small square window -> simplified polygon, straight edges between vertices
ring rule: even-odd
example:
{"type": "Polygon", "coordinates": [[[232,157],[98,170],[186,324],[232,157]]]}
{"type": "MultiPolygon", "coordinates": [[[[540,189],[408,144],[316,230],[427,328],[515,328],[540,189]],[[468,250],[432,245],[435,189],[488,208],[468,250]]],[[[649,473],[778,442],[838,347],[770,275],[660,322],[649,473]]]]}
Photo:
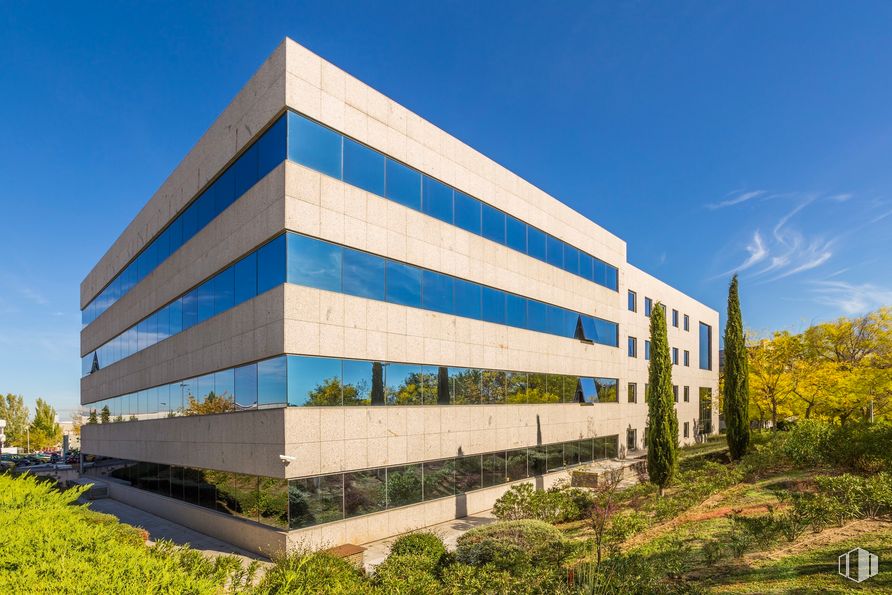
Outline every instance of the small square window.
{"type": "Polygon", "coordinates": [[[637,384],[629,382],[627,386],[627,390],[628,400],[629,403],[637,403],[637,384]]]}
{"type": "Polygon", "coordinates": [[[689,402],[690,400],[690,387],[688,386],[684,386],[683,393],[684,397],[684,402],[689,402]]]}
{"type": "Polygon", "coordinates": [[[683,429],[683,435],[684,439],[689,437],[690,430],[689,432],[690,428],[689,422],[684,422],[683,429]]]}
{"type": "Polygon", "coordinates": [[[644,302],[644,314],[649,317],[651,314],[652,309],[653,305],[652,299],[648,297],[645,297],[644,302]]]}
{"type": "Polygon", "coordinates": [[[629,289],[628,294],[628,310],[632,312],[637,312],[637,293],[629,289]]]}
{"type": "Polygon", "coordinates": [[[684,366],[689,367],[690,365],[690,354],[689,350],[684,350],[683,358],[684,366]]]}
{"type": "Polygon", "coordinates": [[[637,338],[629,336],[628,339],[628,357],[637,358],[637,338]]]}
{"type": "Polygon", "coordinates": [[[683,327],[685,331],[689,331],[690,329],[690,321],[689,316],[685,314],[683,317],[683,327]]]}
{"type": "Polygon", "coordinates": [[[672,390],[673,392],[674,402],[678,403],[679,399],[679,392],[678,387],[677,385],[673,385],[672,390]]]}
{"type": "Polygon", "coordinates": [[[672,325],[677,328],[678,328],[679,324],[679,314],[678,310],[674,309],[672,311],[672,325]]]}
{"type": "Polygon", "coordinates": [[[672,348],[672,361],[673,365],[678,365],[679,361],[679,352],[678,348],[672,348]]]}

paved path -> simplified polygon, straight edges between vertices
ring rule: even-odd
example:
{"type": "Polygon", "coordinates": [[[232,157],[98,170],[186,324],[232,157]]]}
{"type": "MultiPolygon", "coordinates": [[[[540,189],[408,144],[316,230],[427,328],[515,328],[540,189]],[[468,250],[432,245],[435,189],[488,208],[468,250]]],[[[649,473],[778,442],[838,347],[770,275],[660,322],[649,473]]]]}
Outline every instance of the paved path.
{"type": "Polygon", "coordinates": [[[122,522],[148,530],[150,544],[159,539],[167,539],[178,545],[188,545],[193,549],[209,556],[228,554],[234,555],[246,561],[257,560],[263,562],[269,561],[265,558],[250,552],[150,513],[110,498],[105,498],[83,502],[89,504],[90,509],[115,516],[122,522]]]}

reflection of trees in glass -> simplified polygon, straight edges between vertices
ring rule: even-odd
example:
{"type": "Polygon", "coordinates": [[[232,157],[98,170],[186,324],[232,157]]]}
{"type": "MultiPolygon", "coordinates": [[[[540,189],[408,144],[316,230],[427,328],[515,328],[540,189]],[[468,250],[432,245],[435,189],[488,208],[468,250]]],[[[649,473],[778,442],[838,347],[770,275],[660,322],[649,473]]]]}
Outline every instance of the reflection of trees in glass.
{"type": "Polygon", "coordinates": [[[204,474],[204,480],[216,486],[217,510],[223,512],[237,516],[258,520],[260,514],[258,478],[254,476],[225,472],[206,470],[204,474]]]}
{"type": "Polygon", "coordinates": [[[618,398],[617,390],[618,382],[614,379],[607,379],[595,378],[598,396],[598,401],[602,403],[609,402],[617,402],[618,398]]]}
{"type": "Polygon", "coordinates": [[[350,393],[353,400],[356,398],[356,387],[352,385],[342,386],[341,380],[335,376],[324,380],[308,393],[307,398],[306,405],[311,406],[339,406],[342,402],[342,393],[346,400],[347,393],[350,393]]]}
{"type": "Polygon", "coordinates": [[[290,480],[288,484],[288,496],[290,523],[290,528],[295,529],[343,519],[342,501],[343,497],[342,490],[343,485],[341,474],[294,480],[290,480]]]}
{"type": "Polygon", "coordinates": [[[419,405],[422,403],[423,383],[423,377],[420,371],[409,373],[394,392],[393,385],[388,386],[387,403],[393,405],[419,405]]]}
{"type": "Polygon", "coordinates": [[[261,477],[259,484],[258,509],[260,518],[260,522],[271,525],[284,528],[288,528],[288,489],[287,480],[282,479],[261,477]]]}
{"type": "MultiPolygon", "coordinates": [[[[551,390],[552,388],[557,389],[557,386],[548,387],[548,375],[543,373],[528,373],[527,403],[557,403],[561,401],[560,393],[551,390]]],[[[556,385],[553,381],[551,385],[556,385]]]]}
{"type": "Polygon", "coordinates": [[[421,501],[422,497],[422,482],[421,465],[409,465],[403,467],[391,468],[387,470],[387,503],[388,507],[397,507],[415,503],[421,501]]]}
{"type": "Polygon", "coordinates": [[[451,496],[455,494],[455,465],[453,459],[448,460],[425,462],[423,479],[424,483],[424,499],[429,500],[447,496],[451,496]]]}
{"type": "Polygon", "coordinates": [[[374,405],[383,405],[385,401],[383,373],[383,366],[381,362],[374,362],[372,366],[372,380],[371,403],[374,405]]]}
{"type": "Polygon", "coordinates": [[[507,387],[507,403],[527,403],[528,375],[523,372],[508,372],[506,381],[507,387]]]}
{"type": "Polygon", "coordinates": [[[482,374],[481,382],[482,402],[491,404],[494,403],[504,403],[506,398],[506,376],[505,372],[489,370],[484,370],[482,374]]]}
{"type": "Polygon", "coordinates": [[[219,395],[211,391],[203,401],[200,401],[190,394],[188,397],[188,404],[184,411],[184,415],[200,415],[230,412],[236,409],[233,398],[225,392],[219,395]]]}
{"type": "Polygon", "coordinates": [[[384,510],[386,501],[385,486],[385,473],[384,469],[348,473],[344,477],[344,504],[346,517],[350,517],[384,510]]]}
{"type": "Polygon", "coordinates": [[[478,369],[470,368],[457,370],[451,374],[453,393],[453,402],[456,404],[478,404],[482,402],[481,383],[482,385],[482,370],[478,369]]]}

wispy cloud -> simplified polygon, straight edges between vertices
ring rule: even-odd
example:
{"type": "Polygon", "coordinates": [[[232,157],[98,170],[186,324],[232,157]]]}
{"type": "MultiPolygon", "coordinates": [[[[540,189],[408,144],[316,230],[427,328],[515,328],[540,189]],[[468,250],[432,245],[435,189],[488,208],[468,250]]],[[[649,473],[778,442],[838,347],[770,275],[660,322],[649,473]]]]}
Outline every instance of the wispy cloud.
{"type": "Polygon", "coordinates": [[[852,194],[820,195],[816,194],[790,193],[781,194],[757,191],[736,194],[733,198],[717,204],[735,204],[756,198],[780,198],[796,200],[795,204],[782,213],[776,220],[764,226],[770,228],[770,233],[766,238],[759,227],[753,231],[749,242],[744,246],[747,256],[738,266],[718,276],[726,276],[730,273],[751,270],[749,276],[761,283],[768,283],[818,268],[831,260],[841,240],[841,236],[827,238],[820,234],[805,235],[795,224],[798,215],[818,201],[844,202],[852,198],[852,194]]]}
{"type": "Polygon", "coordinates": [[[706,207],[711,210],[716,210],[743,203],[766,195],[766,192],[762,190],[755,190],[757,191],[735,192],[730,194],[724,199],[716,203],[707,204],[706,207]]]}
{"type": "Polygon", "coordinates": [[[857,284],[836,280],[823,280],[813,282],[814,287],[813,291],[816,295],[816,302],[836,308],[849,315],[860,314],[874,309],[880,306],[892,303],[892,289],[880,287],[870,283],[857,284]]]}
{"type": "Polygon", "coordinates": [[[18,291],[22,297],[35,304],[43,306],[49,304],[49,301],[40,293],[31,287],[25,286],[19,286],[18,291]]]}

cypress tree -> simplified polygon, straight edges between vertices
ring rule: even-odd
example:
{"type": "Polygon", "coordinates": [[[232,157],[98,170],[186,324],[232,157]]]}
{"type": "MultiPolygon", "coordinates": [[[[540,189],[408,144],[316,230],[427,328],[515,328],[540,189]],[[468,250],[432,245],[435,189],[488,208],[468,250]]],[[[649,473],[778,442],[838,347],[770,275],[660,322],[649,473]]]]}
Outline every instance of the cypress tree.
{"type": "Polygon", "coordinates": [[[726,428],[726,437],[731,458],[737,461],[746,454],[750,440],[749,412],[748,363],[738,292],[738,278],[735,273],[729,288],[727,320],[724,338],[724,371],[723,410],[726,428]]]}
{"type": "Polygon", "coordinates": [[[665,308],[662,304],[658,304],[652,309],[650,323],[651,357],[649,365],[648,380],[649,387],[647,396],[648,412],[648,431],[646,440],[648,473],[650,481],[658,486],[661,497],[665,488],[671,481],[677,468],[678,420],[673,395],[671,374],[672,368],[667,333],[665,308]]]}

